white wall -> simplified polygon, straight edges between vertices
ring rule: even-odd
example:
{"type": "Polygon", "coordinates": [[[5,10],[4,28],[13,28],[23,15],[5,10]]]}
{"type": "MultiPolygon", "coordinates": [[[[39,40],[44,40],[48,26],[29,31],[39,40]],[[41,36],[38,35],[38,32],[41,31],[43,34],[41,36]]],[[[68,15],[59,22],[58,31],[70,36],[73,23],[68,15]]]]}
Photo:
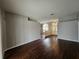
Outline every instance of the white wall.
{"type": "Polygon", "coordinates": [[[6,48],[6,24],[5,17],[5,13],[6,12],[2,11],[2,50],[4,51],[6,48]]]}
{"type": "Polygon", "coordinates": [[[2,54],[2,20],[1,9],[0,10],[0,59],[3,59],[2,54]]]}
{"type": "Polygon", "coordinates": [[[79,16],[78,18],[78,42],[79,40],[79,16]]]}
{"type": "Polygon", "coordinates": [[[79,20],[78,22],[78,42],[79,40],[79,20]]]}
{"type": "Polygon", "coordinates": [[[41,37],[40,33],[42,32],[40,32],[41,26],[39,23],[28,21],[28,18],[23,16],[13,14],[9,13],[7,13],[6,16],[6,26],[7,40],[7,48],[9,48],[21,45],[22,44],[23,44],[33,41],[37,39],[40,39],[41,37]]]}
{"type": "Polygon", "coordinates": [[[69,40],[78,40],[78,23],[76,19],[75,21],[60,22],[59,24],[58,31],[58,38],[69,40]]]}
{"type": "Polygon", "coordinates": [[[39,39],[41,38],[41,24],[35,22],[29,21],[27,22],[28,24],[29,29],[28,27],[29,37],[30,42],[32,38],[32,40],[39,39]]]}

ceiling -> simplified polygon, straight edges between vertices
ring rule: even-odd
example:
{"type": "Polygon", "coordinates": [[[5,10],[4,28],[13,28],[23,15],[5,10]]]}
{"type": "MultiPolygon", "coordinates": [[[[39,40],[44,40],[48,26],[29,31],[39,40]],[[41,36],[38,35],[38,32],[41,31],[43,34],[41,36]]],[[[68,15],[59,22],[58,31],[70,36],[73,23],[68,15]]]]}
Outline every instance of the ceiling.
{"type": "Polygon", "coordinates": [[[76,12],[79,12],[79,0],[2,0],[2,8],[7,11],[14,13],[20,14],[21,15],[28,16],[36,20],[40,21],[49,20],[53,17],[61,17],[69,15],[76,12]],[[53,16],[49,14],[55,14],[53,16]]]}

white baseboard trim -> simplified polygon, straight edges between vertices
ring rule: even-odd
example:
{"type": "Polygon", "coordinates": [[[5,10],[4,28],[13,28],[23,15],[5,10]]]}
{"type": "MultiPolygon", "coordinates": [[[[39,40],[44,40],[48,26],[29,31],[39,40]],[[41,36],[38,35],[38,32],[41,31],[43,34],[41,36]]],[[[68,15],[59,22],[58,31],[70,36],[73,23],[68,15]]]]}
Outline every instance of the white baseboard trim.
{"type": "Polygon", "coordinates": [[[78,42],[79,44],[79,40],[75,40],[67,39],[60,38],[63,40],[75,42],[78,42]]]}
{"type": "MultiPolygon", "coordinates": [[[[22,45],[27,44],[33,41],[36,41],[34,40],[30,41],[29,41],[15,46],[13,46],[4,50],[3,53],[4,53],[8,50],[18,47],[22,45]]],[[[37,39],[35,40],[40,40],[38,39],[37,39]]]]}
{"type": "MultiPolygon", "coordinates": [[[[3,51],[4,53],[8,50],[18,47],[22,45],[27,44],[33,41],[36,41],[34,40],[27,42],[14,46],[11,47],[6,49],[3,51]]],[[[78,42],[79,44],[79,40],[74,40],[66,39],[60,38],[63,40],[71,41],[74,42],[78,42]]],[[[40,39],[35,39],[38,40],[40,39]]]]}

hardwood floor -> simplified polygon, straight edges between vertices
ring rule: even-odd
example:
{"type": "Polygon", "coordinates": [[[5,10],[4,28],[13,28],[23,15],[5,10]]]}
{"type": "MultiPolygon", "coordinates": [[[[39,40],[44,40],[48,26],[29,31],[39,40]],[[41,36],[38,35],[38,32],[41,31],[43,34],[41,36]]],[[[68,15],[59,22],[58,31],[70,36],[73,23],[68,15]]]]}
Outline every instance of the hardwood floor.
{"type": "Polygon", "coordinates": [[[56,40],[51,39],[47,38],[48,39],[43,39],[45,40],[41,39],[37,40],[27,44],[20,46],[16,48],[11,49],[5,52],[5,55],[4,59],[79,59],[79,43],[75,42],[68,41],[60,39],[56,40]]]}

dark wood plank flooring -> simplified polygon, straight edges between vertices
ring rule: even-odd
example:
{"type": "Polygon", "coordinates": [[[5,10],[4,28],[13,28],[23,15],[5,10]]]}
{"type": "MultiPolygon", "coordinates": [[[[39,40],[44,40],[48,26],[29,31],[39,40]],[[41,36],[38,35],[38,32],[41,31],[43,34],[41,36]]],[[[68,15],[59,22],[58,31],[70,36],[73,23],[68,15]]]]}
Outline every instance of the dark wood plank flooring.
{"type": "Polygon", "coordinates": [[[14,48],[7,51],[6,50],[4,57],[5,55],[4,59],[79,59],[79,43],[65,40],[59,39],[55,41],[52,39],[46,39],[42,40],[44,39],[41,39],[37,40],[27,44],[14,48]]]}

